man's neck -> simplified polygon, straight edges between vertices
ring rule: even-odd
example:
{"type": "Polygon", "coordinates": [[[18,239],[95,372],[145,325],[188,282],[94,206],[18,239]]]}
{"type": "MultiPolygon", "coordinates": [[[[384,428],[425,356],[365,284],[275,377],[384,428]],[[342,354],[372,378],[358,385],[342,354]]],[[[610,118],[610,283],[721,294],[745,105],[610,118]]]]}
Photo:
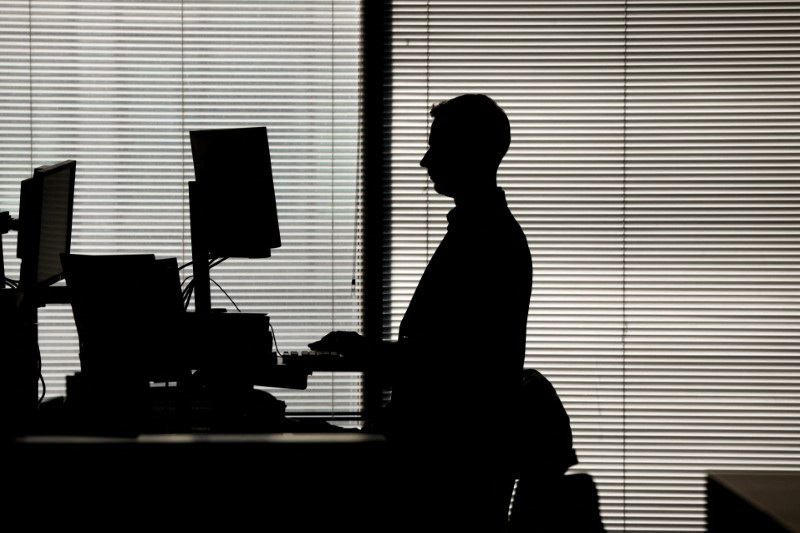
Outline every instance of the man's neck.
{"type": "Polygon", "coordinates": [[[493,203],[496,196],[496,192],[498,188],[496,184],[492,183],[493,184],[481,187],[472,188],[468,190],[462,191],[457,195],[453,197],[456,207],[462,207],[479,206],[493,203]]]}

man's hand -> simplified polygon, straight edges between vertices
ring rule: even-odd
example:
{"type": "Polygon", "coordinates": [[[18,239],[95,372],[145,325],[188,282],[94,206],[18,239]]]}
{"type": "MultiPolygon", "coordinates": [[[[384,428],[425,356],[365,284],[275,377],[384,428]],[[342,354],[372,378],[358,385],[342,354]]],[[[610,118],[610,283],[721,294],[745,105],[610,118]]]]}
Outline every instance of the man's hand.
{"type": "Polygon", "coordinates": [[[350,359],[360,359],[365,355],[368,350],[368,344],[365,338],[357,332],[341,331],[334,331],[326,335],[318,341],[313,342],[308,345],[311,350],[337,352],[350,359]]]}

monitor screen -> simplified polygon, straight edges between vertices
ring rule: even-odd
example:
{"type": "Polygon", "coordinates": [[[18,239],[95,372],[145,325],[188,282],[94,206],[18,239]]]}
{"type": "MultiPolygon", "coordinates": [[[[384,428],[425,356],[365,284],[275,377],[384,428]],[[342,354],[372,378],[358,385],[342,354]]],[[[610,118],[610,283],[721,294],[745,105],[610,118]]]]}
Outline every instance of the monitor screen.
{"type": "Polygon", "coordinates": [[[53,165],[36,168],[32,177],[22,181],[20,196],[19,231],[17,249],[17,254],[21,261],[20,268],[20,283],[24,291],[50,285],[64,278],[60,257],[62,253],[69,253],[71,240],[74,190],[76,161],[68,160],[53,165]]]}
{"type": "Polygon", "coordinates": [[[250,127],[190,131],[190,137],[196,184],[205,242],[211,257],[232,257],[253,258],[270,257],[271,249],[280,247],[281,243],[272,173],[270,154],[266,127],[250,127]]]}
{"type": "Polygon", "coordinates": [[[61,258],[80,345],[81,371],[86,372],[108,372],[115,370],[154,379],[160,376],[176,376],[189,371],[180,342],[179,316],[184,313],[177,262],[176,258],[156,259],[153,254],[100,255],[63,254],[61,258]]]}

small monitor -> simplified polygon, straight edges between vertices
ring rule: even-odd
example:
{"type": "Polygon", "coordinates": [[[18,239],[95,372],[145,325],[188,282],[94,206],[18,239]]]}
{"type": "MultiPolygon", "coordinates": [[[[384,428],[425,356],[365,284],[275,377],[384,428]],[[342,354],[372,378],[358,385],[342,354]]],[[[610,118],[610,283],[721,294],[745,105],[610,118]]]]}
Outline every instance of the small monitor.
{"type": "Polygon", "coordinates": [[[156,259],[153,254],[99,255],[63,254],[61,258],[80,345],[81,372],[128,372],[157,380],[159,376],[177,376],[188,372],[188,365],[183,358],[178,328],[183,306],[177,262],[176,258],[156,259]]]}
{"type": "Polygon", "coordinates": [[[23,289],[28,291],[46,287],[64,278],[60,254],[69,253],[71,241],[76,160],[67,160],[53,165],[36,168],[32,176],[21,183],[17,255],[20,260],[20,284],[23,289]]]}
{"type": "Polygon", "coordinates": [[[280,247],[281,243],[268,140],[266,127],[198,130],[190,132],[190,137],[195,175],[195,187],[203,239],[211,257],[263,258],[271,256],[271,249],[280,247]]]}

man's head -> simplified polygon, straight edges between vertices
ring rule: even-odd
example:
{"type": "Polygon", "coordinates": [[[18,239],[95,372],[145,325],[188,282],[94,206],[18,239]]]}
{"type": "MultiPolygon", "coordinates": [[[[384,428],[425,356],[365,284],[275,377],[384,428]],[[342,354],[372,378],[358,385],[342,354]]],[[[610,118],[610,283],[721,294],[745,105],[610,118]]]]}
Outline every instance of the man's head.
{"type": "Polygon", "coordinates": [[[429,140],[429,149],[419,164],[426,168],[437,192],[454,197],[465,193],[478,192],[495,187],[497,170],[510,145],[510,124],[504,111],[489,97],[479,94],[465,94],[438,104],[431,109],[433,120],[429,140]]]}

